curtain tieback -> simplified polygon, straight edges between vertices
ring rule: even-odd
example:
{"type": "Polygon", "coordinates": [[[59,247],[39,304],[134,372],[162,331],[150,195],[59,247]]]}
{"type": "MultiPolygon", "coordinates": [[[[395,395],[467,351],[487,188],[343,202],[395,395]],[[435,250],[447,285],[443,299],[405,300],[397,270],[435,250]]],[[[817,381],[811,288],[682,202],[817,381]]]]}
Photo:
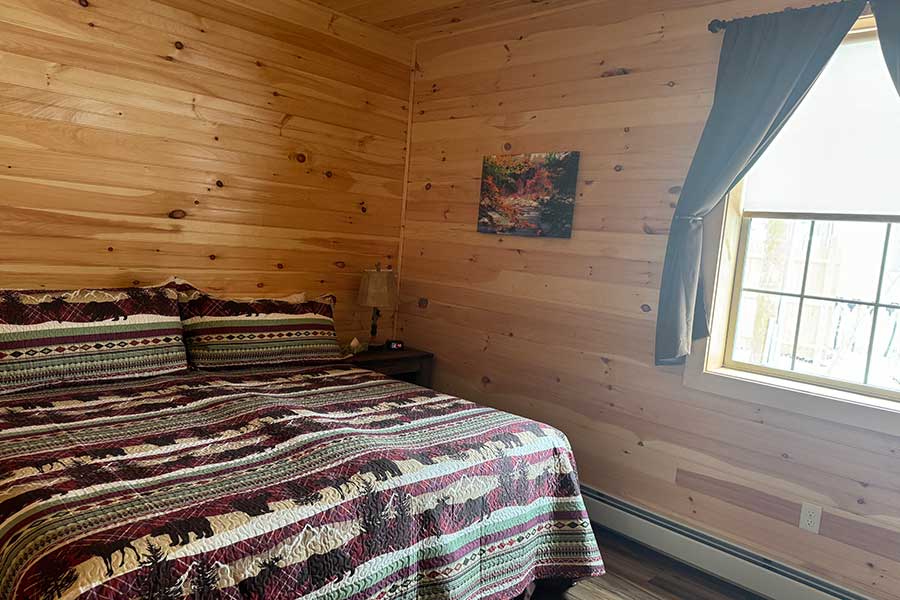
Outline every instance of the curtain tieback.
{"type": "Polygon", "coordinates": [[[687,221],[691,223],[703,223],[703,217],[691,216],[679,216],[677,215],[673,218],[677,220],[687,221]]]}

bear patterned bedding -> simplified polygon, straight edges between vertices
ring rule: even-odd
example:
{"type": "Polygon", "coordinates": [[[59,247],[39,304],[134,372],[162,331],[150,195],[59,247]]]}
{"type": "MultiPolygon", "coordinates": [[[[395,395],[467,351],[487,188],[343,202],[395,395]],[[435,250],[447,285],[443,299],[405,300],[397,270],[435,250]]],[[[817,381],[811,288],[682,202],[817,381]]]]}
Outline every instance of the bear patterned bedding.
{"type": "Polygon", "coordinates": [[[554,428],[340,363],[326,366],[219,372],[185,372],[138,380],[29,391],[0,397],[0,600],[103,599],[406,599],[511,599],[536,578],[581,578],[602,574],[603,566],[578,487],[574,461],[567,439],[554,428]]]}

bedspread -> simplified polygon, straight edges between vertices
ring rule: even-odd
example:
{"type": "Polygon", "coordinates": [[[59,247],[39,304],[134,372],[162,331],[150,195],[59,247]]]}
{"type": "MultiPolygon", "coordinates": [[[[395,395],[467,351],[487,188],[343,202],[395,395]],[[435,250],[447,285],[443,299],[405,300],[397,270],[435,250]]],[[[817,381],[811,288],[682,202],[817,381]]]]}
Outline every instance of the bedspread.
{"type": "Polygon", "coordinates": [[[551,427],[344,364],[326,366],[222,372],[192,372],[131,381],[34,391],[0,398],[0,599],[272,599],[501,599],[515,596],[537,577],[579,578],[602,574],[603,567],[579,490],[574,460],[566,437],[551,427]]]}

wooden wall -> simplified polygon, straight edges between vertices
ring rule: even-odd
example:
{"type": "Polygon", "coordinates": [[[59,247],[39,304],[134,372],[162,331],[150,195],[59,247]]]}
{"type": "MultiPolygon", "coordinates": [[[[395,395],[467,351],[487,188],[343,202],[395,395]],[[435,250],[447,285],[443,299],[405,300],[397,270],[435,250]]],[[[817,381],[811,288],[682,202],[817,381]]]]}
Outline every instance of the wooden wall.
{"type": "Polygon", "coordinates": [[[345,338],[367,330],[368,310],[354,306],[360,273],[377,261],[392,267],[398,254],[413,42],[301,0],[0,0],[0,287],[124,285],[154,283],[174,274],[225,293],[269,295],[300,291],[337,293],[339,327],[345,338]],[[171,211],[183,211],[184,219],[169,218],[171,211]]]}
{"type": "Polygon", "coordinates": [[[668,225],[711,102],[721,36],[706,32],[709,20],[783,9],[785,0],[613,0],[586,2],[532,19],[511,21],[418,43],[410,174],[401,275],[400,331],[409,344],[437,352],[436,388],[558,425],[572,439],[584,483],[880,599],[900,599],[900,439],[686,389],[680,371],[652,367],[656,307],[668,225]],[[580,149],[582,163],[572,240],[500,237],[475,233],[481,161],[484,154],[580,149]],[[826,506],[820,536],[797,527],[802,500],[826,506]]]}

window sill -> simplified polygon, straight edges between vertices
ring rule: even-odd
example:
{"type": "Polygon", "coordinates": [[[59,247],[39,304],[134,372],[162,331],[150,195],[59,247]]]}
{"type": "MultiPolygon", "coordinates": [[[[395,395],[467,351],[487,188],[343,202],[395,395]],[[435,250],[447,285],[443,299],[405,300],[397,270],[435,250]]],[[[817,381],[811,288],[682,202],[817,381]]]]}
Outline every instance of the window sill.
{"type": "Polygon", "coordinates": [[[684,384],[692,389],[829,421],[896,436],[900,431],[900,402],[850,392],[722,367],[716,368],[704,368],[701,360],[689,360],[684,372],[684,384]]]}

